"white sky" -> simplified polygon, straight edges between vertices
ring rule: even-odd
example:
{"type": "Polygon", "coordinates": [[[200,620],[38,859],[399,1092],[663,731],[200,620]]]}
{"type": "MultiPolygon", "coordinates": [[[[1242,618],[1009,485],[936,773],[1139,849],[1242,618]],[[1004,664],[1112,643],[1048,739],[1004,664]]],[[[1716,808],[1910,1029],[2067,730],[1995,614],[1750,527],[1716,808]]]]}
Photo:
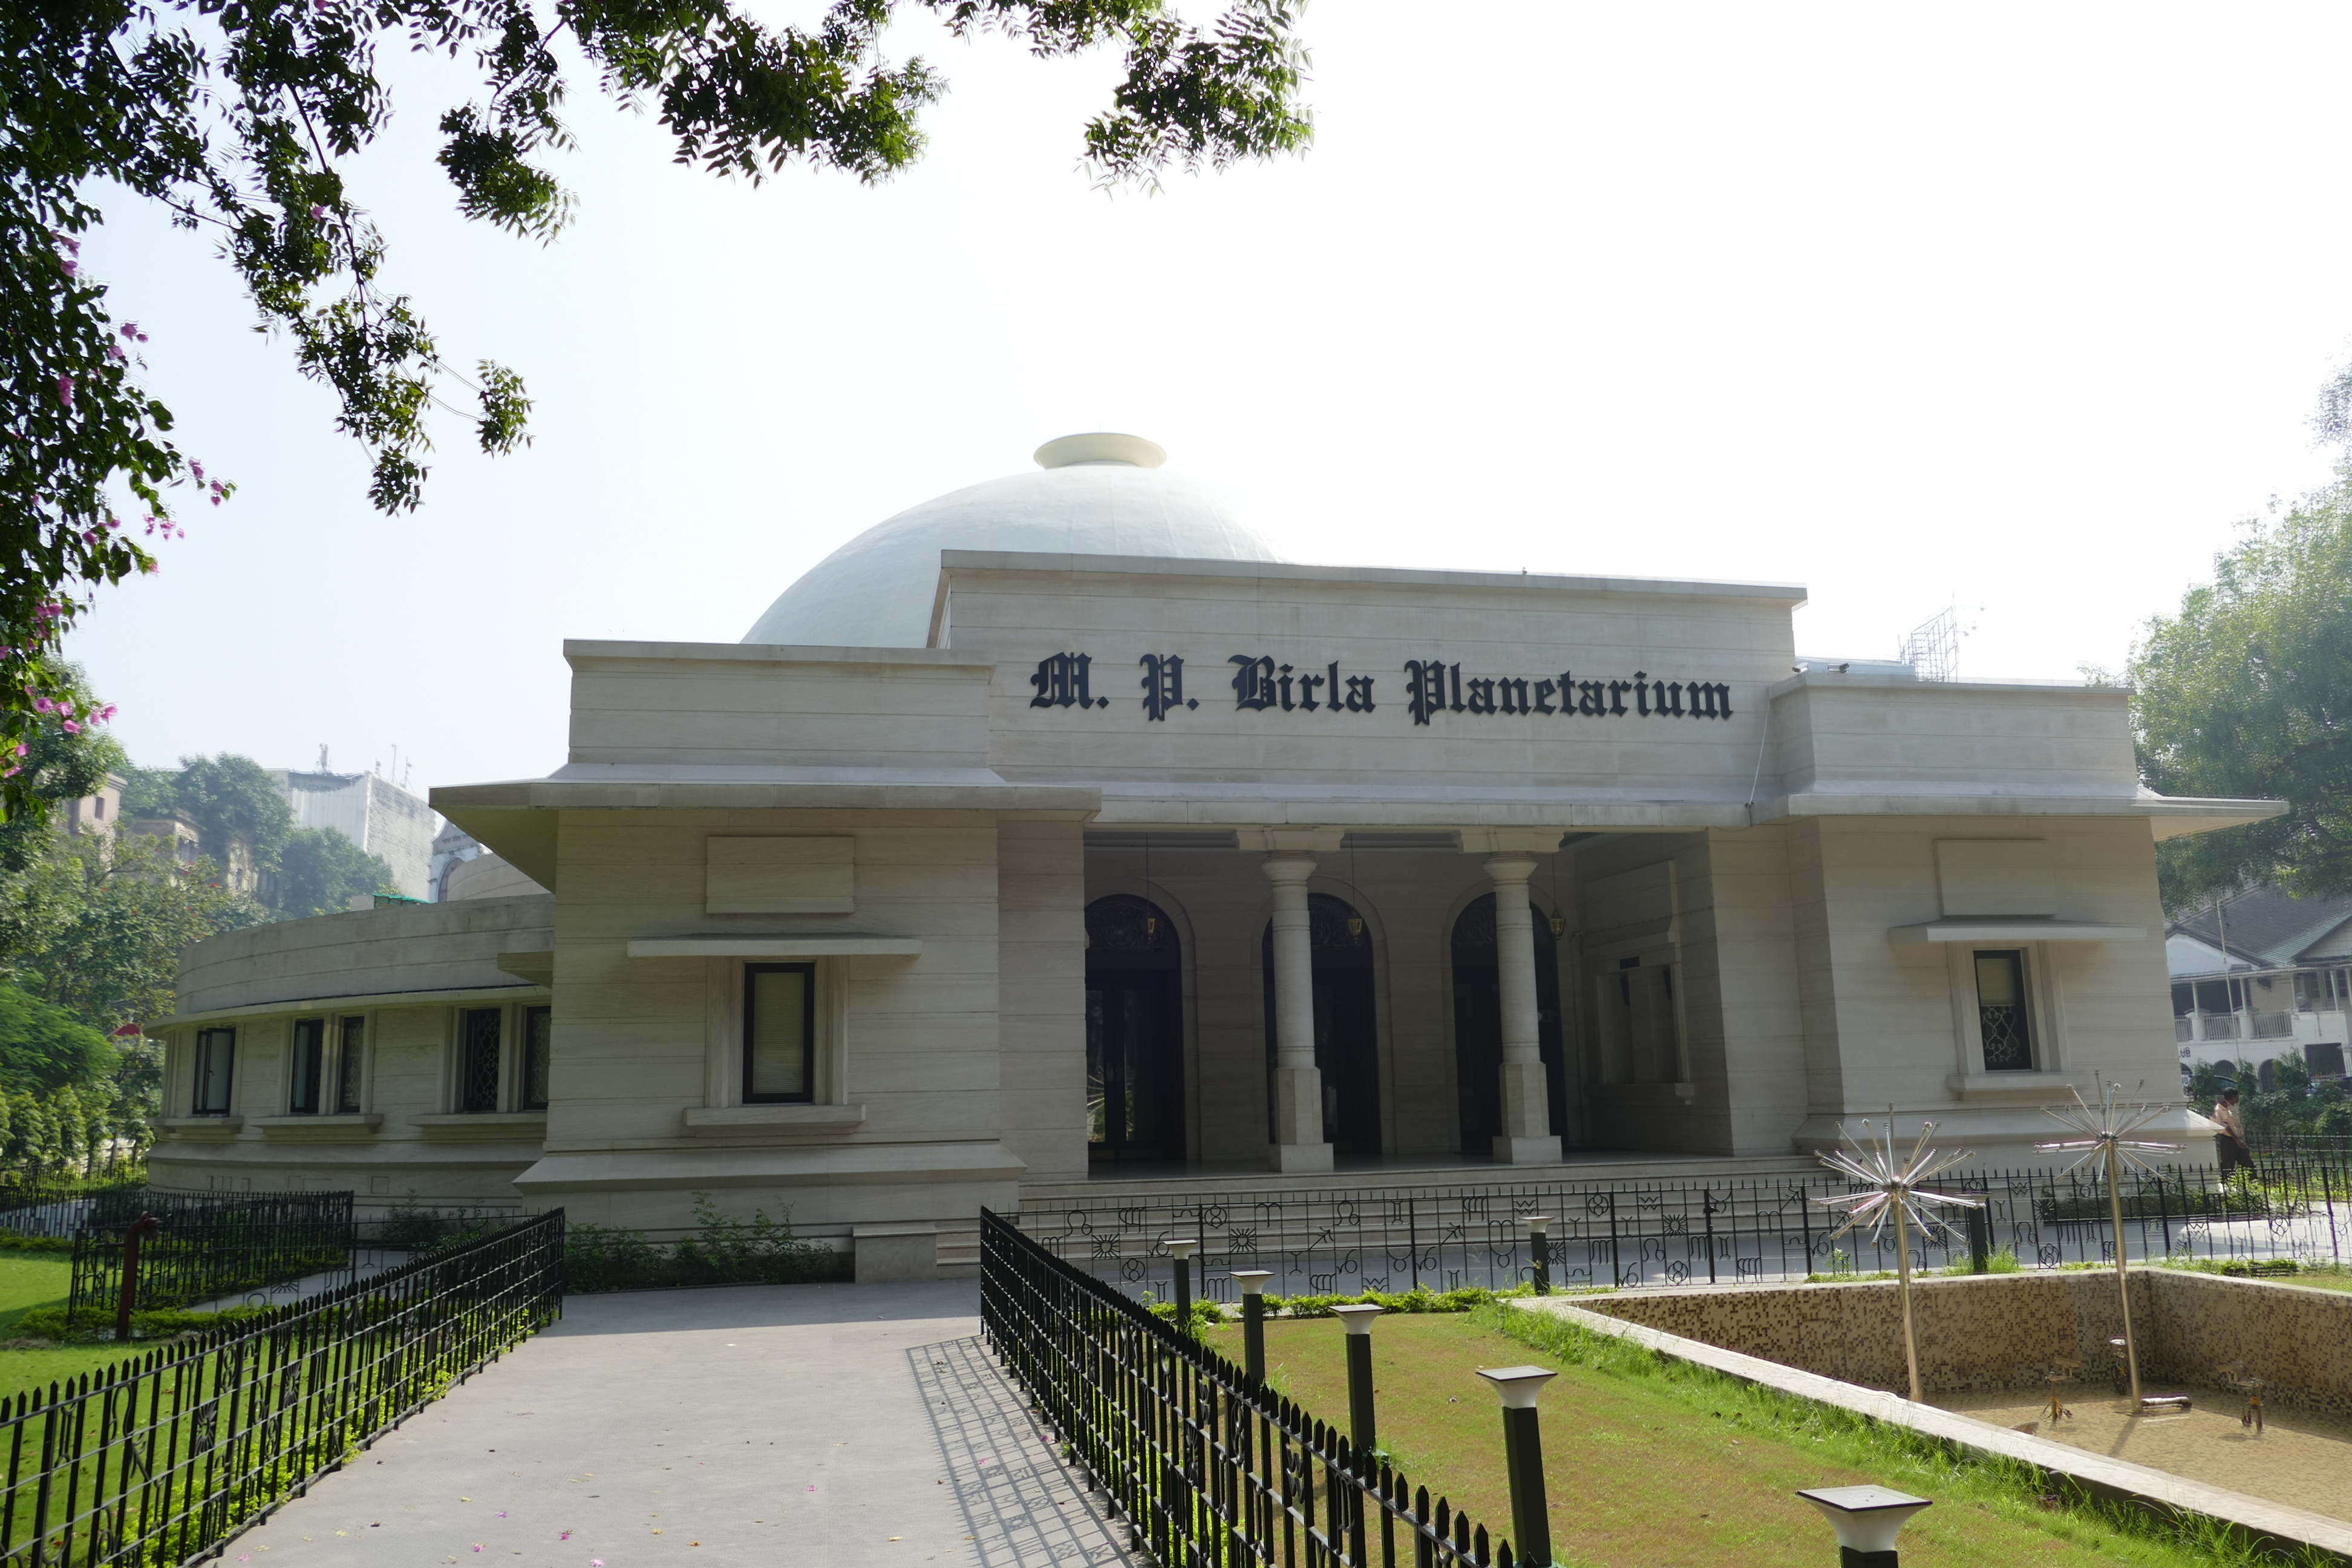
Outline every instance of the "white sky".
{"type": "Polygon", "coordinates": [[[796,574],[856,532],[931,495],[1024,468],[1040,440],[1078,429],[1135,430],[1218,485],[1288,559],[1802,582],[1801,651],[1875,658],[1949,601],[1963,610],[1965,674],[2055,677],[2119,661],[2148,615],[2172,610],[2246,517],[2325,476],[2305,423],[2321,385],[2352,346],[2340,111],[2352,11],[2338,6],[1594,5],[1322,0],[1307,12],[1318,142],[1307,157],[1108,197],[1076,168],[1081,126],[1117,77],[1114,57],[1051,63],[908,25],[893,40],[949,74],[927,161],[885,187],[798,171],[757,189],[672,166],[667,138],[573,79],[575,227],[547,249],[459,221],[430,153],[457,82],[434,64],[399,61],[401,118],[355,175],[393,244],[393,285],[414,293],[454,363],[492,356],[522,371],[537,401],[530,451],[491,461],[446,417],[424,510],[389,521],[368,510],[364,458],[252,319],[208,244],[124,206],[85,258],[150,334],[151,383],[178,411],[185,447],[241,486],[229,506],[190,513],[159,577],[109,592],[72,641],[139,762],[228,749],[275,765],[414,761],[415,787],[542,773],[563,760],[566,637],[734,641],[796,574]]]}

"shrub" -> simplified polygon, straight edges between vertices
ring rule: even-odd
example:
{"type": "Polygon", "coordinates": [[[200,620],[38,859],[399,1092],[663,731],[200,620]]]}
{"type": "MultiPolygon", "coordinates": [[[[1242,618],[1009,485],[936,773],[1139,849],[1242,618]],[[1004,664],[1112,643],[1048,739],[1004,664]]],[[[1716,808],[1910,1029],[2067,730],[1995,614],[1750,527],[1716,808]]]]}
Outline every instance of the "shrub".
{"type": "Polygon", "coordinates": [[[709,1193],[693,1194],[698,1230],[666,1246],[649,1241],[640,1232],[585,1224],[569,1225],[566,1233],[565,1284],[572,1293],[745,1283],[798,1283],[842,1278],[844,1258],[828,1247],[796,1237],[787,1216],[774,1221],[757,1209],[749,1223],[724,1216],[709,1193]]]}

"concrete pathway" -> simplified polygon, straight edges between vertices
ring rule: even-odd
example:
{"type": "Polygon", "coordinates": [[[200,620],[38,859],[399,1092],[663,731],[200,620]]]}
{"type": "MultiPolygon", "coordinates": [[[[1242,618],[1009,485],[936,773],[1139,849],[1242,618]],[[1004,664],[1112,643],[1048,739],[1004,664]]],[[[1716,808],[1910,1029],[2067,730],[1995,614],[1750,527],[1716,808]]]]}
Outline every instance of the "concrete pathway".
{"type": "Polygon", "coordinates": [[[1131,1568],[1124,1529],[1106,1522],[978,1342],[976,1282],[931,1285],[759,1287],[572,1297],[564,1321],[426,1409],[227,1547],[223,1562],[256,1568],[352,1563],[533,1568],[734,1568],[734,1564],[960,1565],[963,1568],[1131,1568]]]}

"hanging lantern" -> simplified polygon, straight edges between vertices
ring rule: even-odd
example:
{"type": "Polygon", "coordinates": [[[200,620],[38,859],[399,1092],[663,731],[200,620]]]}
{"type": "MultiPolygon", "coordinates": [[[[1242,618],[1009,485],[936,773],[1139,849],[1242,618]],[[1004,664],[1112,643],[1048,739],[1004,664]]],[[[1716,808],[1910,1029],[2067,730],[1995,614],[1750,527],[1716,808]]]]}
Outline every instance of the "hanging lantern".
{"type": "Polygon", "coordinates": [[[1145,919],[1144,924],[1147,942],[1156,939],[1156,934],[1158,921],[1156,916],[1148,915],[1145,919]]]}
{"type": "Polygon", "coordinates": [[[1555,913],[1549,919],[1549,928],[1556,939],[1564,933],[1565,921],[1563,916],[1555,913]]]}
{"type": "Polygon", "coordinates": [[[1360,937],[1364,925],[1361,916],[1352,915],[1347,920],[1347,926],[1351,938],[1360,937]]]}

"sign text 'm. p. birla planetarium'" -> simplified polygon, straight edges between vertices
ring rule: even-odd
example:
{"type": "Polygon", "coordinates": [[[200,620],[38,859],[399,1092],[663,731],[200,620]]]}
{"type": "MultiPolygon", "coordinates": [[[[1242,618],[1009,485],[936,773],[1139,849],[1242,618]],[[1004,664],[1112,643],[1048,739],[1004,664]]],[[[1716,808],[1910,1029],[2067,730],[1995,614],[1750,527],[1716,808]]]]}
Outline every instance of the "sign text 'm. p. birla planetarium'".
{"type": "MultiPolygon", "coordinates": [[[[1415,725],[1429,725],[1440,715],[1728,720],[1734,715],[1728,683],[1661,679],[1638,669],[1629,678],[1579,679],[1571,669],[1544,677],[1464,675],[1460,663],[1432,658],[1405,660],[1402,668],[1402,705],[1415,725]]],[[[1276,662],[1271,656],[1237,654],[1226,658],[1236,711],[1365,716],[1376,711],[1374,676],[1343,669],[1340,660],[1312,667],[1276,662]]],[[[1037,661],[1030,708],[1108,709],[1111,699],[1091,693],[1093,658],[1083,652],[1056,652],[1037,661]]],[[[1163,721],[1171,712],[1198,710],[1202,699],[1186,695],[1186,661],[1181,655],[1144,654],[1139,660],[1142,710],[1148,721],[1163,721]]]]}

